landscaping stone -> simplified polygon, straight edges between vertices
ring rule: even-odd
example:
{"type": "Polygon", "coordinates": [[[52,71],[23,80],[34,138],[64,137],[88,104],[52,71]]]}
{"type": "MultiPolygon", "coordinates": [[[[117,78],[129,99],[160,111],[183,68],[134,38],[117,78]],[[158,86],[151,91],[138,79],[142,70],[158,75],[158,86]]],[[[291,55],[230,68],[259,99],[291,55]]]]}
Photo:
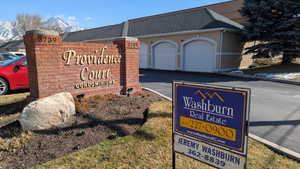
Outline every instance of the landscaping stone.
{"type": "Polygon", "coordinates": [[[68,121],[69,118],[76,113],[75,108],[75,102],[72,95],[70,93],[64,92],[65,93],[60,93],[47,97],[38,100],[31,103],[27,106],[24,109],[19,119],[20,122],[23,130],[25,131],[30,130],[41,130],[48,129],[59,126],[63,124],[68,121]]]}

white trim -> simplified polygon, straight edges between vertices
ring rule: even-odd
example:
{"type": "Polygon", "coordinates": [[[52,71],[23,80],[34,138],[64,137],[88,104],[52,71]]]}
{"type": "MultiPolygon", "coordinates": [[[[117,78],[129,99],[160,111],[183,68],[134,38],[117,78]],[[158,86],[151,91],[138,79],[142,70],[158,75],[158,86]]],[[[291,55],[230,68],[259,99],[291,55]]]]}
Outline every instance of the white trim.
{"type": "Polygon", "coordinates": [[[156,37],[163,36],[179,35],[185,34],[192,33],[202,33],[207,32],[222,31],[222,30],[226,31],[230,31],[234,32],[237,31],[237,30],[225,28],[217,28],[213,29],[209,29],[197,30],[183,31],[177,32],[163,33],[155,34],[145,35],[135,36],[133,37],[140,38],[156,37]]]}
{"type": "Polygon", "coordinates": [[[155,42],[156,43],[151,44],[151,47],[153,47],[159,44],[160,43],[170,43],[176,46],[176,48],[178,48],[178,44],[175,42],[171,40],[167,39],[162,39],[155,42]]]}
{"type": "MultiPolygon", "coordinates": [[[[156,69],[155,66],[155,58],[154,54],[156,54],[152,51],[154,51],[154,47],[161,43],[168,43],[174,45],[175,45],[176,49],[176,55],[178,52],[178,44],[175,42],[171,40],[167,39],[162,39],[155,42],[156,43],[151,44],[150,49],[151,63],[150,67],[154,69],[156,69]]],[[[176,61],[176,70],[177,68],[177,59],[176,61]]],[[[177,58],[177,55],[176,56],[177,58]]]]}
{"type": "MultiPolygon", "coordinates": [[[[181,52],[180,57],[181,55],[180,60],[180,70],[185,71],[187,71],[184,68],[184,46],[189,43],[193,41],[205,41],[213,45],[214,51],[213,57],[214,55],[216,60],[217,58],[217,42],[214,40],[209,38],[203,37],[194,37],[183,41],[180,46],[180,54],[181,52]]],[[[217,71],[218,69],[217,70],[217,66],[216,63],[212,71],[217,71]]]]}
{"type": "Polygon", "coordinates": [[[220,52],[218,53],[217,54],[219,60],[219,64],[218,67],[219,65],[219,70],[222,69],[222,56],[223,50],[222,52],[223,48],[223,43],[224,35],[223,35],[225,31],[221,31],[220,34],[220,52]]]}

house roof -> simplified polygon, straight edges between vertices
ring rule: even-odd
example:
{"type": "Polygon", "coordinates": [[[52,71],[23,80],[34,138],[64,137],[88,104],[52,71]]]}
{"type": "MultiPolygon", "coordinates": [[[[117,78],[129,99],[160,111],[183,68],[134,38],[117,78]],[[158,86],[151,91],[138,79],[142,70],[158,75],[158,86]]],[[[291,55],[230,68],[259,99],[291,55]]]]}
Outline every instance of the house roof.
{"type": "Polygon", "coordinates": [[[186,31],[191,31],[207,29],[224,28],[233,29],[238,30],[243,28],[243,26],[209,9],[205,8],[197,8],[193,10],[182,11],[172,14],[173,13],[151,17],[144,18],[133,20],[129,20],[129,25],[128,36],[141,36],[146,35],[166,33],[186,31]]]}
{"type": "Polygon", "coordinates": [[[64,41],[91,41],[98,40],[111,39],[123,36],[130,36],[135,37],[166,33],[170,33],[186,31],[194,31],[208,29],[225,28],[229,29],[238,30],[243,29],[242,25],[220,14],[215,11],[211,10],[211,7],[218,7],[224,5],[233,5],[240,1],[232,1],[208,6],[188,9],[156,15],[129,20],[120,24],[113,25],[80,31],[74,32],[66,33],[62,35],[64,41]]]}
{"type": "Polygon", "coordinates": [[[7,49],[18,48],[22,49],[20,48],[25,48],[25,46],[23,40],[13,40],[15,41],[10,41],[2,44],[0,45],[0,49],[7,49]]]}
{"type": "Polygon", "coordinates": [[[118,37],[122,36],[122,34],[123,24],[115,24],[117,25],[113,25],[101,27],[90,29],[83,30],[81,31],[65,33],[62,36],[65,42],[66,41],[86,41],[96,39],[103,39],[107,38],[118,37]]]}

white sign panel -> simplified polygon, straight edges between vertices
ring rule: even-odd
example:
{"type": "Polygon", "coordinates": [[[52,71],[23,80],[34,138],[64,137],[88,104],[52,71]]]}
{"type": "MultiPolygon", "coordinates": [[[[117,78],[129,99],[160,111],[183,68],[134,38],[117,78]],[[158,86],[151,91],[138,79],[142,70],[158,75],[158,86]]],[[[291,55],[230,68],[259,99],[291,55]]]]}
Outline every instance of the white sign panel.
{"type": "Polygon", "coordinates": [[[180,153],[195,159],[216,167],[218,168],[227,169],[242,169],[245,167],[246,161],[246,157],[227,151],[224,150],[208,144],[190,139],[176,134],[174,134],[174,148],[175,152],[180,153]]]}

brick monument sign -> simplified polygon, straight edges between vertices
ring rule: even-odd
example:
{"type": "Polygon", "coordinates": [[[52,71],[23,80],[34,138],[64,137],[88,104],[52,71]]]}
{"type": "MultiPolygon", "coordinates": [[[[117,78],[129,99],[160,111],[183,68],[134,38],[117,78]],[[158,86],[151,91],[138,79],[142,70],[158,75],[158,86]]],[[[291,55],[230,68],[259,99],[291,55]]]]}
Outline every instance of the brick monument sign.
{"type": "Polygon", "coordinates": [[[121,92],[125,92],[129,89],[136,91],[142,90],[139,81],[139,42],[137,39],[127,37],[115,39],[112,44],[89,43],[73,42],[63,42],[62,39],[56,31],[35,30],[27,32],[24,38],[26,49],[28,64],[29,80],[31,95],[33,99],[44,97],[60,92],[69,92],[74,96],[82,94],[91,95],[103,95],[112,93],[117,94],[121,92]]]}

